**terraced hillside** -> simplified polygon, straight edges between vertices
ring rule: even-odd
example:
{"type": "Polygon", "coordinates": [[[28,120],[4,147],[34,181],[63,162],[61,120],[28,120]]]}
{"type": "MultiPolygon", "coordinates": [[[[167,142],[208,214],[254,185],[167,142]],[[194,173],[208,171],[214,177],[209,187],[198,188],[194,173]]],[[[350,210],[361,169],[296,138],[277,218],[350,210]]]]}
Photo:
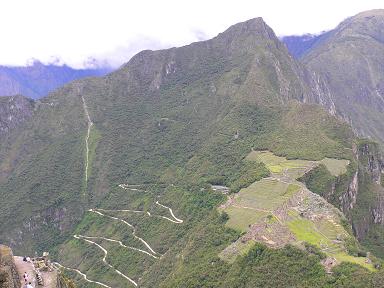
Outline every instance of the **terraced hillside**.
{"type": "Polygon", "coordinates": [[[225,249],[220,255],[224,260],[233,262],[239,254],[245,254],[254,242],[262,242],[273,248],[279,248],[291,243],[299,246],[308,243],[316,246],[330,258],[323,263],[331,263],[332,266],[343,261],[347,261],[360,264],[372,269],[372,265],[366,264],[371,262],[362,257],[354,257],[348,254],[348,246],[353,241],[353,236],[348,233],[342,225],[343,220],[345,224],[345,219],[341,212],[316,194],[310,191],[300,182],[296,180],[320,163],[324,163],[329,171],[335,173],[345,173],[349,161],[326,158],[320,161],[290,160],[276,156],[272,153],[267,151],[253,151],[247,157],[248,161],[258,161],[264,163],[271,172],[271,176],[258,181],[243,189],[237,194],[230,196],[227,202],[219,208],[230,216],[226,226],[246,233],[242,237],[225,249]]]}

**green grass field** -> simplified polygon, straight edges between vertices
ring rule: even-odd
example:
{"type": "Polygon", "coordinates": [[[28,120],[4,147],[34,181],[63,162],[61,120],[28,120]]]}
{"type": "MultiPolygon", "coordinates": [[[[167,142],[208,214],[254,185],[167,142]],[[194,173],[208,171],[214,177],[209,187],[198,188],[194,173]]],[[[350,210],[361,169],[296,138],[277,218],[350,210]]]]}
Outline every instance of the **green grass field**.
{"type": "Polygon", "coordinates": [[[309,243],[318,247],[329,256],[335,258],[339,263],[344,262],[349,262],[361,265],[374,272],[374,267],[370,264],[365,262],[366,258],[364,257],[356,257],[348,254],[346,250],[344,241],[335,241],[338,235],[342,235],[342,238],[350,237],[343,227],[337,223],[333,223],[325,219],[319,221],[313,221],[300,217],[296,212],[292,211],[290,213],[291,220],[287,221],[287,225],[298,241],[303,241],[309,243]]]}
{"type": "Polygon", "coordinates": [[[316,166],[320,163],[324,164],[330,173],[334,176],[338,176],[345,173],[349,164],[349,160],[329,158],[325,158],[320,161],[296,160],[288,160],[284,157],[280,157],[275,155],[269,151],[252,151],[247,155],[246,160],[260,162],[264,163],[271,173],[280,175],[284,174],[294,179],[300,178],[306,172],[310,169],[316,166]]]}
{"type": "Polygon", "coordinates": [[[294,217],[291,216],[293,219],[287,222],[287,225],[291,231],[299,241],[304,241],[321,248],[321,245],[333,246],[333,242],[323,234],[319,232],[315,226],[314,222],[304,218],[298,216],[294,217]]]}
{"type": "Polygon", "coordinates": [[[255,161],[264,163],[268,169],[271,173],[281,175],[285,175],[291,178],[296,179],[302,176],[307,170],[316,165],[316,161],[300,160],[288,160],[284,157],[280,157],[275,155],[269,151],[252,151],[247,155],[246,159],[250,161],[255,161]]]}
{"type": "Polygon", "coordinates": [[[300,190],[300,186],[294,184],[290,184],[279,181],[275,179],[263,179],[254,183],[248,187],[241,190],[238,194],[238,196],[235,201],[236,205],[271,211],[277,208],[300,190]]]}
{"type": "Polygon", "coordinates": [[[329,172],[334,176],[338,176],[343,174],[347,172],[347,166],[348,166],[350,161],[349,160],[328,158],[325,158],[319,162],[325,165],[329,172]]]}
{"type": "Polygon", "coordinates": [[[268,214],[267,212],[257,211],[258,210],[240,208],[231,206],[226,209],[225,210],[225,211],[229,216],[230,217],[226,224],[229,227],[239,231],[244,232],[248,231],[250,225],[258,222],[267,216],[268,214]]]}

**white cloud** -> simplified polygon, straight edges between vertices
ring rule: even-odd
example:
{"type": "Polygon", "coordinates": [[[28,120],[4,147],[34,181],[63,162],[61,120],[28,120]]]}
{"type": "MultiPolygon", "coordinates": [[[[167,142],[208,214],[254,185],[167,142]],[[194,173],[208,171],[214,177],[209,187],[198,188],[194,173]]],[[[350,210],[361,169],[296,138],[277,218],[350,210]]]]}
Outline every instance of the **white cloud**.
{"type": "Polygon", "coordinates": [[[90,59],[107,60],[116,66],[126,61],[135,53],[144,49],[156,49],[182,45],[214,36],[231,25],[241,21],[260,16],[280,35],[314,33],[333,28],[342,20],[361,11],[383,7],[382,0],[355,0],[345,1],[325,0],[319,1],[289,0],[266,0],[258,1],[254,0],[218,1],[196,0],[192,1],[120,0],[1,0],[0,5],[0,33],[2,40],[0,47],[0,64],[15,65],[23,65],[32,57],[46,63],[57,58],[70,65],[80,67],[90,59]]]}

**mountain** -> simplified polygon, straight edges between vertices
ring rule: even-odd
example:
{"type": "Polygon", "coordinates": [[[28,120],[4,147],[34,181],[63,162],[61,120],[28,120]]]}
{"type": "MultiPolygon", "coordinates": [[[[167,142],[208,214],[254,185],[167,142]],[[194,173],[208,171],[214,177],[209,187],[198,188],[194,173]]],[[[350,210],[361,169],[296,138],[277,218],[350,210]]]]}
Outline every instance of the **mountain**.
{"type": "Polygon", "coordinates": [[[384,101],[383,79],[384,47],[384,10],[374,10],[361,13],[344,21],[336,28],[328,33],[326,38],[310,48],[300,60],[308,69],[324,76],[332,92],[332,98],[338,113],[341,117],[351,124],[359,135],[375,139],[383,143],[384,139],[383,115],[384,101]]]}
{"type": "Polygon", "coordinates": [[[294,57],[298,59],[302,57],[316,45],[318,45],[328,37],[330,33],[328,32],[324,32],[318,35],[312,34],[299,35],[287,36],[281,37],[281,41],[285,44],[290,52],[294,57]]]}
{"type": "MultiPolygon", "coordinates": [[[[372,183],[368,187],[359,189],[359,194],[351,186],[348,203],[358,203],[348,207],[345,203],[337,204],[339,200],[332,195],[336,183],[323,176],[327,181],[321,185],[317,182],[317,190],[313,185],[312,188],[320,193],[337,206],[343,207],[343,211],[348,215],[354,224],[354,231],[358,238],[378,254],[383,255],[379,244],[384,238],[384,232],[382,223],[384,191],[381,178],[384,170],[382,147],[384,138],[383,117],[384,97],[382,85],[384,74],[382,69],[384,58],[384,10],[371,10],[356,15],[345,20],[333,30],[316,37],[309,37],[305,35],[301,37],[285,37],[284,41],[292,54],[296,55],[309,71],[322,77],[331,91],[329,103],[333,103],[338,116],[351,124],[358,135],[368,137],[379,142],[379,146],[368,140],[361,142],[360,146],[356,148],[355,153],[360,162],[360,168],[356,176],[356,186],[366,186],[368,178],[372,183]],[[330,194],[324,196],[325,191],[330,194]]],[[[322,172],[317,171],[317,176],[322,172]]],[[[322,103],[325,107],[329,105],[322,103]]]]}
{"type": "Polygon", "coordinates": [[[167,50],[140,52],[118,70],[103,77],[80,79],[63,86],[38,101],[29,119],[7,133],[0,140],[0,241],[9,245],[18,253],[50,250],[56,266],[73,278],[80,287],[133,287],[316,287],[366,287],[366,283],[380,283],[382,275],[377,269],[383,261],[366,252],[353,235],[346,208],[358,202],[353,196],[374,183],[369,177],[356,189],[356,170],[364,168],[356,151],[364,147],[347,124],[334,116],[330,89],[320,74],[310,72],[292,57],[285,46],[260,17],[233,26],[213,39],[167,50]],[[335,188],[327,198],[318,187],[329,185],[335,188]]]}
{"type": "Polygon", "coordinates": [[[102,76],[110,72],[111,70],[107,68],[87,69],[75,69],[65,65],[60,66],[52,64],[45,65],[38,61],[35,61],[32,65],[28,66],[15,67],[7,66],[0,66],[0,95],[8,96],[17,95],[23,95],[35,99],[48,95],[48,93],[65,84],[74,80],[86,77],[98,76],[102,76]]]}

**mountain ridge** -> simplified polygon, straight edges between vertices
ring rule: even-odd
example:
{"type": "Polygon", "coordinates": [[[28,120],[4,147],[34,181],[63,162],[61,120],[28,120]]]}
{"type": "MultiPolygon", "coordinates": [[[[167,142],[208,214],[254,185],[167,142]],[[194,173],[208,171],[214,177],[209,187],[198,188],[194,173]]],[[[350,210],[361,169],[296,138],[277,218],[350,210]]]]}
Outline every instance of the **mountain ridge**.
{"type": "Polygon", "coordinates": [[[324,75],[333,93],[332,98],[336,105],[339,115],[352,125],[361,136],[369,136],[382,142],[384,133],[382,126],[380,125],[384,102],[382,82],[382,70],[380,65],[383,61],[384,38],[381,27],[384,27],[384,21],[383,10],[376,10],[362,13],[348,19],[341,23],[331,34],[326,40],[305,55],[301,60],[308,69],[324,75]],[[342,52],[348,49],[348,55],[342,52]]]}

